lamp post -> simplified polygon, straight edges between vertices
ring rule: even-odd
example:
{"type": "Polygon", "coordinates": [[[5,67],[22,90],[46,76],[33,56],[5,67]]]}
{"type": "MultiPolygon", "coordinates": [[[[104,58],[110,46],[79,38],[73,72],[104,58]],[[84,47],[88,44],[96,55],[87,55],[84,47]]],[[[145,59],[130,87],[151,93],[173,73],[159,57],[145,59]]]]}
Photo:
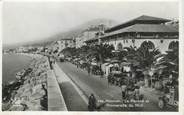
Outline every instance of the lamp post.
{"type": "Polygon", "coordinates": [[[152,67],[150,71],[149,69],[149,74],[151,78],[151,89],[152,87],[152,78],[153,74],[153,70],[152,67]]]}

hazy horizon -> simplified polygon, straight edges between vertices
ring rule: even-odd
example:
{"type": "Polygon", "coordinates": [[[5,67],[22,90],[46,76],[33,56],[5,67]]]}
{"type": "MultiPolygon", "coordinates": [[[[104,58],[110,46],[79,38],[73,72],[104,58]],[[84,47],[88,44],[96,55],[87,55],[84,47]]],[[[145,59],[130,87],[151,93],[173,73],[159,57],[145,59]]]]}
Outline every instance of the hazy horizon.
{"type": "Polygon", "coordinates": [[[11,45],[24,43],[28,42],[37,41],[43,40],[54,35],[62,32],[67,31],[84,23],[96,19],[108,19],[116,21],[122,23],[128,20],[132,19],[141,15],[146,15],[164,18],[170,19],[179,17],[178,6],[178,2],[3,2],[3,12],[2,16],[3,20],[3,45],[11,45]]]}

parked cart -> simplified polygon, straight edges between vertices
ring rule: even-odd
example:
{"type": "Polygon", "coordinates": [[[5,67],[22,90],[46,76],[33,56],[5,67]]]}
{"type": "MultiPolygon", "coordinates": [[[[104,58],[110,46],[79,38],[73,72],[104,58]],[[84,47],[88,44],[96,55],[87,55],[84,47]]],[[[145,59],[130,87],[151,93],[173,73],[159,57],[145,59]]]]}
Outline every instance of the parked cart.
{"type": "Polygon", "coordinates": [[[158,106],[160,109],[164,109],[165,107],[170,106],[177,108],[178,106],[178,95],[177,91],[178,93],[177,88],[171,87],[173,86],[168,86],[169,92],[164,94],[164,96],[159,97],[158,106]]]}

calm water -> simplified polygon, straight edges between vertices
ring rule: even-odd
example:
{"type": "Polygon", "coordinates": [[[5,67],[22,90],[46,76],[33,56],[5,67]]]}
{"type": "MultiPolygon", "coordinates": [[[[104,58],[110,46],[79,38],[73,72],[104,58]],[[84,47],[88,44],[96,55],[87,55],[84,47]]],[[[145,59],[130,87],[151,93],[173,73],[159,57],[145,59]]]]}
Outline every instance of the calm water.
{"type": "Polygon", "coordinates": [[[22,69],[28,66],[31,60],[31,58],[27,56],[25,56],[14,54],[5,54],[4,56],[3,54],[2,61],[2,72],[3,76],[2,80],[3,82],[1,83],[3,83],[15,80],[15,74],[22,69]]]}

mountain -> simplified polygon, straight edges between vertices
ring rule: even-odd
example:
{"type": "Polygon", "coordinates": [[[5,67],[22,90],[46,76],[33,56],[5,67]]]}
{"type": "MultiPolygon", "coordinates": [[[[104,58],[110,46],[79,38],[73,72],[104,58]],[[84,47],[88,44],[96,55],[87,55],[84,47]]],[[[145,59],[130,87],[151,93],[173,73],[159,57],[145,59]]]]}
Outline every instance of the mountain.
{"type": "Polygon", "coordinates": [[[108,19],[95,19],[90,21],[89,21],[72,29],[69,31],[60,33],[56,35],[51,37],[48,39],[46,40],[49,41],[54,41],[59,40],[63,38],[77,37],[78,36],[84,32],[86,30],[91,27],[97,26],[101,24],[103,24],[108,28],[113,26],[119,23],[116,22],[116,21],[108,19]]]}
{"type": "MultiPolygon", "coordinates": [[[[118,24],[116,21],[109,19],[95,19],[90,21],[89,21],[78,26],[77,26],[69,31],[59,33],[55,35],[39,41],[37,41],[26,43],[17,44],[13,46],[14,48],[20,46],[20,45],[27,46],[46,46],[53,42],[54,41],[61,40],[59,39],[66,38],[75,37],[80,35],[86,30],[91,27],[93,27],[97,26],[101,24],[105,25],[108,28],[114,26],[118,24]]],[[[4,46],[5,50],[7,47],[11,48],[9,47],[13,48],[10,46],[4,46]]]]}
{"type": "Polygon", "coordinates": [[[43,40],[44,41],[40,41],[36,43],[33,44],[37,45],[35,44],[40,45],[45,45],[49,44],[54,41],[61,40],[59,39],[65,38],[76,37],[83,33],[84,31],[91,27],[97,26],[101,24],[103,24],[108,28],[109,28],[118,24],[116,21],[108,19],[96,19],[89,21],[72,29],[70,31],[62,32],[48,38],[43,40]]]}

